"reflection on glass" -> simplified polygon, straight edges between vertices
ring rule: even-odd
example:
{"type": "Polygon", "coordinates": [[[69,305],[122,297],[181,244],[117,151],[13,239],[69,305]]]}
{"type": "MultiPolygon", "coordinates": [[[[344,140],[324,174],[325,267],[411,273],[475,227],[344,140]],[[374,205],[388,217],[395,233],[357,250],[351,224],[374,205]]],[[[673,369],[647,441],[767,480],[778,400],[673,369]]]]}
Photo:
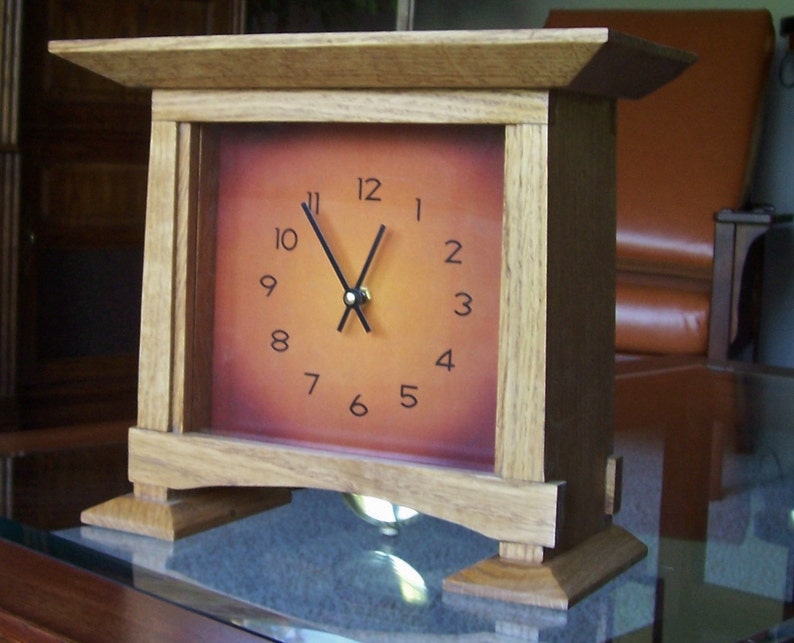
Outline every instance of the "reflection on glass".
{"type": "Polygon", "coordinates": [[[414,568],[401,558],[382,551],[374,551],[369,554],[374,565],[384,566],[392,574],[404,602],[413,605],[425,605],[428,600],[428,590],[423,578],[414,568]]]}
{"type": "Polygon", "coordinates": [[[382,534],[390,536],[396,536],[400,527],[406,524],[419,515],[415,510],[378,498],[356,494],[343,494],[345,501],[358,516],[367,522],[379,527],[382,534]]]}
{"type": "Polygon", "coordinates": [[[389,553],[388,546],[383,549],[364,552],[355,555],[339,566],[336,571],[338,582],[344,586],[344,592],[359,596],[363,596],[379,605],[404,605],[414,608],[427,606],[431,599],[431,592],[421,574],[407,562],[394,554],[389,553]]]}

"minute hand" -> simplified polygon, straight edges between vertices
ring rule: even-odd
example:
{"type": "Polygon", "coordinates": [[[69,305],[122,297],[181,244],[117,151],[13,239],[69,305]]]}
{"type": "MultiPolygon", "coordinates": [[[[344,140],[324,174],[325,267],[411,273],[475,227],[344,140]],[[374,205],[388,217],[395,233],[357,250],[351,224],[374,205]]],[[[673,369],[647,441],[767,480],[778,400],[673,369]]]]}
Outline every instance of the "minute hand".
{"type": "MultiPolygon", "coordinates": [[[[301,206],[309,221],[332,267],[346,294],[352,291],[322,232],[310,207],[306,202],[302,202],[301,206]]],[[[355,311],[364,329],[367,333],[371,332],[371,328],[358,303],[356,303],[351,306],[355,311]]]]}
{"type": "MultiPolygon", "coordinates": [[[[386,230],[385,225],[381,224],[369,252],[357,281],[354,287],[356,291],[360,290],[362,286],[380,243],[386,230]]],[[[338,326],[337,330],[341,332],[345,324],[350,311],[350,307],[346,308],[338,326]]]]}

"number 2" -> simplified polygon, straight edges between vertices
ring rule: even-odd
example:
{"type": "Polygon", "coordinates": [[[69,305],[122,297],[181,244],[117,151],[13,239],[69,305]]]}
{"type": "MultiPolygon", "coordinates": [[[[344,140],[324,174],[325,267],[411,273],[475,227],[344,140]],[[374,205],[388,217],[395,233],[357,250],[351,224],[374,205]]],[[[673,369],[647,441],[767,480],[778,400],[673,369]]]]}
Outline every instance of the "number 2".
{"type": "Polygon", "coordinates": [[[462,260],[457,257],[458,253],[462,250],[462,245],[459,241],[452,239],[445,241],[445,246],[452,246],[452,250],[446,258],[444,263],[457,264],[462,264],[462,260]]]}

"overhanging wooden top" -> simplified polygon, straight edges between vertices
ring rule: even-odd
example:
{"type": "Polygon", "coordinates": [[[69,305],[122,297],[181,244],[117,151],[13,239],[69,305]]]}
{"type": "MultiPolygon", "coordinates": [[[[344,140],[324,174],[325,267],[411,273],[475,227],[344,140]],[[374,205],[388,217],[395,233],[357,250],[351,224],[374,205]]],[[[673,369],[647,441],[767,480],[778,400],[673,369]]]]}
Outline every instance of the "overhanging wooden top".
{"type": "Polygon", "coordinates": [[[160,89],[402,89],[413,88],[430,89],[499,88],[522,89],[564,88],[580,92],[637,99],[675,78],[695,60],[695,55],[603,28],[566,29],[285,34],[271,34],[59,41],[50,42],[50,52],[127,86],[160,89]]]}

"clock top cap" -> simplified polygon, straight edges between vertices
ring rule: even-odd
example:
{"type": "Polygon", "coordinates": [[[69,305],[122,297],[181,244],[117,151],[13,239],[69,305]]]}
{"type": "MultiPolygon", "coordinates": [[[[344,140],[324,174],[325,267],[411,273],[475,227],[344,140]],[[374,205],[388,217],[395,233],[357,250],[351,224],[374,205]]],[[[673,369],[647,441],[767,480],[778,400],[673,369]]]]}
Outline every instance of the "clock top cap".
{"type": "Polygon", "coordinates": [[[561,89],[624,98],[639,98],[674,79],[696,59],[692,54],[604,28],[565,29],[285,34],[271,34],[51,41],[50,52],[126,86],[159,89],[561,89]]]}

